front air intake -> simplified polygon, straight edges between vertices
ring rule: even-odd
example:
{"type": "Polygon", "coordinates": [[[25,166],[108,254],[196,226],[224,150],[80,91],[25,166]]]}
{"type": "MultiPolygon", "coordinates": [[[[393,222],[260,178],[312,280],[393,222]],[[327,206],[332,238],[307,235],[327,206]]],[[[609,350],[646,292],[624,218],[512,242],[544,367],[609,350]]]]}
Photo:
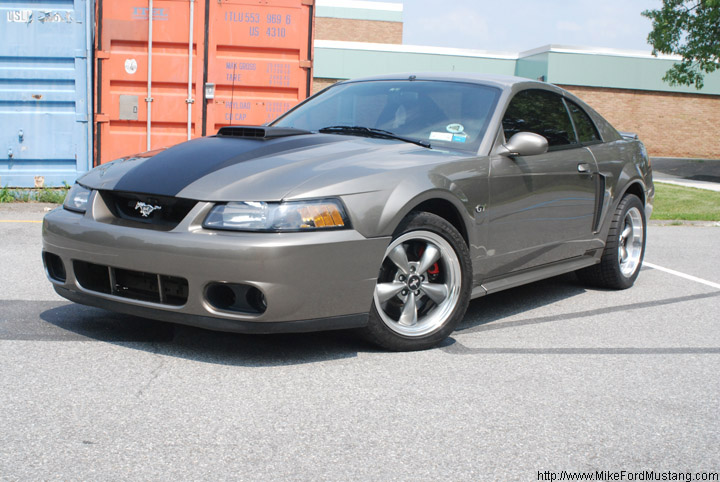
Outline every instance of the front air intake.
{"type": "Polygon", "coordinates": [[[101,265],[78,260],[73,260],[73,267],[76,278],[81,287],[87,290],[131,299],[173,306],[182,306],[187,302],[188,294],[188,283],[186,279],[179,277],[117,268],[105,265],[101,265]]]}

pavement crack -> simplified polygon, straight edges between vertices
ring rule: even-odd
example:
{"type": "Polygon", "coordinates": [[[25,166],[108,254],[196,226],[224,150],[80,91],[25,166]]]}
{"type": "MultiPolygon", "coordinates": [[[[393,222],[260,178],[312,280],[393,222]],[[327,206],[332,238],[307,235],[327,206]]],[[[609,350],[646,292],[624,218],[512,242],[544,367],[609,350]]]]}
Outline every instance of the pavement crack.
{"type": "Polygon", "coordinates": [[[698,355],[705,354],[716,355],[720,354],[720,347],[552,347],[544,348],[486,347],[472,348],[455,341],[456,342],[438,348],[446,353],[457,355],[474,355],[483,354],[487,355],[498,354],[547,355],[698,355]]]}
{"type": "Polygon", "coordinates": [[[159,363],[151,370],[150,375],[148,379],[138,390],[135,395],[136,399],[141,399],[147,390],[160,375],[161,371],[164,367],[166,363],[166,359],[157,352],[157,346],[154,342],[152,345],[153,349],[152,352],[154,356],[158,359],[159,363]]]}

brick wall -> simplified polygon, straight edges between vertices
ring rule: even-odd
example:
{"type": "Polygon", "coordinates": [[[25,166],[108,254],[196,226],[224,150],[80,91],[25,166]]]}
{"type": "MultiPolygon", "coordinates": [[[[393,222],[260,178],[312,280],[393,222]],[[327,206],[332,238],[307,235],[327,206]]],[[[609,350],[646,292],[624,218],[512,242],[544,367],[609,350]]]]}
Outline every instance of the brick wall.
{"type": "Polygon", "coordinates": [[[717,139],[718,127],[720,123],[720,96],[604,88],[580,86],[560,86],[576,95],[600,113],[618,130],[637,133],[647,148],[650,155],[656,157],[675,157],[720,159],[720,143],[717,139]]]}
{"type": "Polygon", "coordinates": [[[403,22],[398,22],[367,20],[347,19],[324,17],[315,17],[315,39],[378,43],[401,44],[402,42],[403,22]]]}
{"type": "Polygon", "coordinates": [[[312,86],[312,95],[327,87],[339,81],[338,79],[314,78],[312,86]]]}

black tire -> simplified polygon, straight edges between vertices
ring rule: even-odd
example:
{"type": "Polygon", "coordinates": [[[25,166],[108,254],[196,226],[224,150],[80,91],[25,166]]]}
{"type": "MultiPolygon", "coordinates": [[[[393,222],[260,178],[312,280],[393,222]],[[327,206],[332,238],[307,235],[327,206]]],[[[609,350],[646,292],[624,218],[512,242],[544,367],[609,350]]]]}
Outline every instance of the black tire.
{"type": "Polygon", "coordinates": [[[470,300],[472,280],[472,270],[468,247],[457,229],[441,217],[426,212],[411,212],[399,225],[385,254],[379,274],[368,325],[362,332],[370,341],[384,348],[395,351],[415,351],[433,347],[447,338],[463,318],[470,300]]]}
{"type": "Polygon", "coordinates": [[[605,247],[599,264],[576,271],[581,281],[591,285],[603,288],[618,290],[626,289],[632,286],[639,274],[644,256],[646,236],[646,221],[644,207],[638,196],[629,194],[624,197],[615,210],[609,231],[605,247]],[[622,236],[629,228],[633,238],[628,252],[628,238],[622,236]],[[628,259],[623,262],[623,248],[628,259]],[[628,260],[633,260],[632,264],[628,265],[628,260]]]}

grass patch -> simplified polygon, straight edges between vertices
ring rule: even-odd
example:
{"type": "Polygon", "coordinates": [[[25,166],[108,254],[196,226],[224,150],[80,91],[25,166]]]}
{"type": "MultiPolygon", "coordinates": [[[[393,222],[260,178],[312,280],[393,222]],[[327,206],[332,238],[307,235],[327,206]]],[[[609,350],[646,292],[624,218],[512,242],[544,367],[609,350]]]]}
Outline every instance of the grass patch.
{"type": "Polygon", "coordinates": [[[11,189],[7,187],[0,188],[0,203],[23,202],[36,202],[60,204],[63,203],[69,189],[69,185],[64,187],[56,188],[24,189],[11,189]]]}
{"type": "Polygon", "coordinates": [[[3,187],[0,191],[0,203],[4,203],[13,202],[15,201],[15,197],[13,191],[9,190],[7,187],[3,187]]]}
{"type": "Polygon", "coordinates": [[[54,189],[44,188],[39,190],[36,194],[36,201],[46,203],[62,204],[64,201],[68,191],[67,188],[54,189]]]}
{"type": "Polygon", "coordinates": [[[661,183],[657,181],[655,188],[654,208],[651,219],[658,220],[719,221],[720,221],[720,192],[661,183]]]}

